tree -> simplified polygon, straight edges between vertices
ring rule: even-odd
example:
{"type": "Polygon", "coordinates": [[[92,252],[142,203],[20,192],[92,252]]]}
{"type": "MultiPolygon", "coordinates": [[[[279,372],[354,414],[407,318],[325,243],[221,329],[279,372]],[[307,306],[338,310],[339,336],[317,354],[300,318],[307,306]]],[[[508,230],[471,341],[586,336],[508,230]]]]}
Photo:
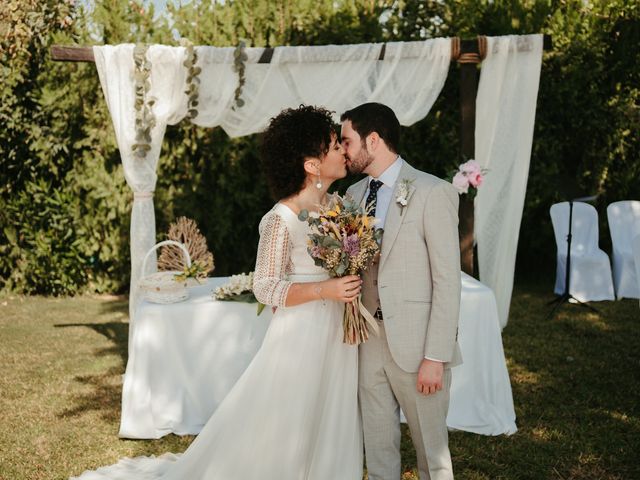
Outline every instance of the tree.
{"type": "MultiPolygon", "coordinates": [[[[125,183],[111,123],[93,64],[52,63],[47,52],[52,43],[85,45],[132,42],[177,44],[182,36],[200,45],[235,46],[242,40],[249,46],[312,45],[415,40],[439,36],[472,37],[479,33],[493,35],[541,32],[552,34],[554,47],[544,55],[531,165],[516,274],[548,274],[553,270],[555,247],[548,211],[551,204],[573,194],[598,192],[603,244],[607,244],[605,205],[616,200],[640,197],[640,145],[639,82],[640,7],[629,1],[585,2],[578,0],[477,1],[399,0],[303,0],[298,2],[259,0],[169,2],[167,15],[156,16],[151,2],[110,0],[90,8],[67,1],[10,0],[0,15],[0,57],[2,61],[0,152],[0,286],[27,293],[69,294],[84,290],[125,291],[129,276],[129,230],[132,195],[125,183]]],[[[258,136],[229,139],[221,129],[206,130],[184,122],[166,130],[155,197],[158,240],[174,218],[183,215],[196,219],[216,258],[216,275],[227,275],[254,268],[258,220],[272,205],[259,167],[258,136]]],[[[428,118],[403,131],[402,154],[418,167],[442,176],[460,161],[457,66],[452,63],[450,75],[428,118]]],[[[353,179],[340,183],[342,190],[353,179]]]]}

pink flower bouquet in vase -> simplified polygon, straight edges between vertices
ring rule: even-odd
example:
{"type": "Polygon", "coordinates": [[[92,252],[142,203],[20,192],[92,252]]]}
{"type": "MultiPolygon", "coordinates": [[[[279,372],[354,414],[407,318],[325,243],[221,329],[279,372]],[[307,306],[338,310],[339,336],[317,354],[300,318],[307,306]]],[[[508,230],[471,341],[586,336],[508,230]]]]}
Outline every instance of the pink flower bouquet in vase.
{"type": "MultiPolygon", "coordinates": [[[[375,255],[380,251],[380,244],[383,231],[375,228],[375,217],[369,215],[370,209],[359,206],[349,195],[344,197],[334,194],[330,198],[327,206],[320,206],[317,216],[305,210],[300,211],[299,219],[308,222],[314,232],[309,235],[308,250],[316,265],[325,269],[332,278],[349,275],[360,275],[368,268],[375,255]]],[[[355,300],[346,304],[343,319],[343,343],[357,345],[366,341],[369,337],[370,331],[377,334],[378,330],[377,322],[362,304],[360,296],[355,300]]]]}

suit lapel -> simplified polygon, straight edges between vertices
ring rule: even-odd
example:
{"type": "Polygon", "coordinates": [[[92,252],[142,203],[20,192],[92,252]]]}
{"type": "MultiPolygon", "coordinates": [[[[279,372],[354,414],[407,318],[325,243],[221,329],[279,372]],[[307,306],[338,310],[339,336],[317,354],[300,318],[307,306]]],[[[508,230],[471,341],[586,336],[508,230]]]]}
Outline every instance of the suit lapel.
{"type": "MultiPolygon", "coordinates": [[[[397,237],[402,221],[402,217],[406,214],[406,210],[409,206],[409,202],[404,208],[404,213],[396,199],[398,195],[399,187],[403,180],[410,180],[415,179],[414,169],[404,160],[403,166],[395,183],[385,221],[381,250],[380,269],[384,266],[385,261],[397,237]]],[[[407,203],[415,191],[415,187],[410,184],[407,196],[407,203]]]]}
{"type": "Polygon", "coordinates": [[[351,194],[354,201],[356,201],[358,205],[362,204],[364,200],[364,196],[367,190],[368,184],[367,180],[369,177],[367,176],[355,184],[353,186],[351,194]]]}

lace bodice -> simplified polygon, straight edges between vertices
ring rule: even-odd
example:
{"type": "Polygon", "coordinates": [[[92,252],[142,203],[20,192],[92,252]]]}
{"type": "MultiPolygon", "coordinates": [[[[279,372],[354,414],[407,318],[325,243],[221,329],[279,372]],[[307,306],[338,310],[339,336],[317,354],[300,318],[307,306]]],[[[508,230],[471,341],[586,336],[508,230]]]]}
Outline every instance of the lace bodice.
{"type": "Polygon", "coordinates": [[[307,250],[307,242],[310,229],[307,223],[299,220],[294,212],[283,204],[277,203],[262,219],[259,226],[260,238],[258,248],[253,288],[257,300],[263,304],[281,307],[285,306],[288,290],[293,282],[291,277],[300,276],[318,276],[326,274],[322,268],[315,265],[307,250]]]}

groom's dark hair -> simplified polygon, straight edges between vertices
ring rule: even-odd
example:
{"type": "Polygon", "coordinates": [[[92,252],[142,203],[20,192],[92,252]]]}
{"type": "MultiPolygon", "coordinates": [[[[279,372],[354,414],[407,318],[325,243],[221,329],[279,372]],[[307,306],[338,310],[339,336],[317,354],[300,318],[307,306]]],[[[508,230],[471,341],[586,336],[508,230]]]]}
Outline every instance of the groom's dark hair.
{"type": "Polygon", "coordinates": [[[400,124],[395,114],[391,108],[383,104],[371,102],[360,105],[343,113],[340,118],[341,122],[350,120],[353,128],[360,136],[363,143],[368,135],[375,131],[382,138],[389,149],[395,153],[398,153],[400,140],[400,124]]]}

